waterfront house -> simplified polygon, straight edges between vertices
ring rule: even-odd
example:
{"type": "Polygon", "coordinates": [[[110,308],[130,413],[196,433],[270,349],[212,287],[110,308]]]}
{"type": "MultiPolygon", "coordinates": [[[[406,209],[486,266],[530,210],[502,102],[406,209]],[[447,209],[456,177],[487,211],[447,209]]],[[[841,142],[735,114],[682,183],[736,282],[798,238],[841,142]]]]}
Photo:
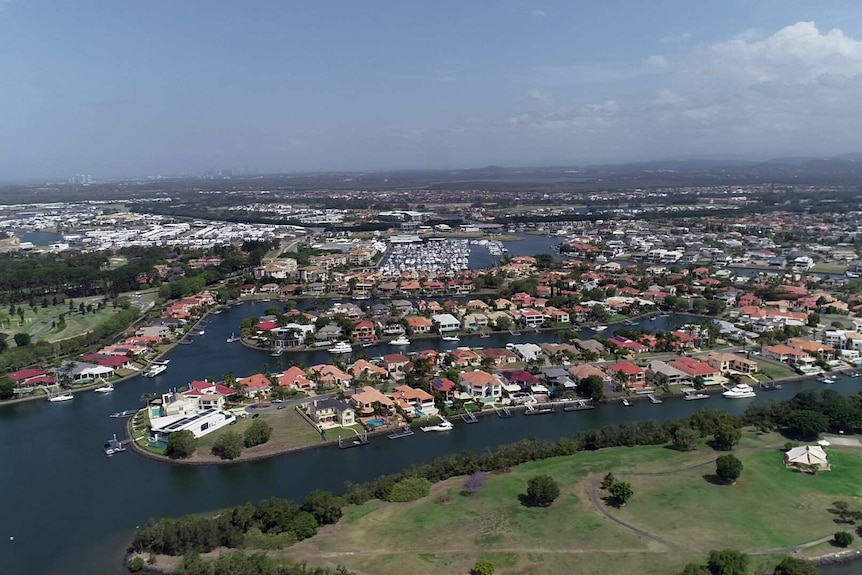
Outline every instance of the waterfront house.
{"type": "Polygon", "coordinates": [[[151,442],[167,442],[171,433],[182,431],[191,431],[195,438],[199,438],[234,422],[236,418],[232,414],[211,408],[192,415],[181,415],[158,418],[150,421],[151,430],[148,437],[151,442]]]}
{"type": "Polygon", "coordinates": [[[524,361],[527,362],[537,360],[542,357],[542,348],[538,345],[531,343],[524,343],[522,344],[517,344],[511,345],[512,351],[524,361]]]}
{"type": "Polygon", "coordinates": [[[240,296],[248,296],[252,295],[256,293],[256,286],[253,284],[245,284],[240,287],[240,296]]]}
{"type": "Polygon", "coordinates": [[[436,393],[444,394],[445,399],[450,400],[452,394],[457,387],[455,383],[446,378],[439,377],[432,380],[431,385],[432,390],[436,393]]]}
{"type": "Polygon", "coordinates": [[[512,351],[501,348],[487,348],[480,351],[483,358],[488,358],[493,361],[493,365],[498,368],[503,367],[509,364],[517,362],[518,358],[512,351]]]}
{"type": "Polygon", "coordinates": [[[423,334],[428,333],[433,329],[433,324],[430,319],[420,316],[409,316],[404,319],[410,333],[415,334],[423,334]]]}
{"type": "Polygon", "coordinates": [[[355,424],[355,412],[352,406],[345,401],[331,398],[326,399],[315,400],[308,405],[308,414],[310,419],[317,425],[320,430],[328,429],[336,427],[348,427],[355,424]]]}
{"type": "Polygon", "coordinates": [[[460,329],[460,321],[452,315],[447,313],[433,315],[431,319],[437,327],[438,332],[443,333],[457,331],[460,329]]]}
{"type": "Polygon", "coordinates": [[[315,386],[314,382],[310,380],[302,369],[296,366],[292,366],[277,376],[278,385],[304,391],[311,391],[315,386]]]}
{"type": "Polygon", "coordinates": [[[670,385],[690,385],[692,381],[691,375],[663,361],[657,360],[653,360],[648,364],[647,373],[648,380],[655,386],[670,385]]]}
{"type": "Polygon", "coordinates": [[[764,358],[773,360],[784,363],[800,364],[810,361],[815,361],[805,351],[782,344],[765,346],[761,350],[764,358]]]}
{"type": "Polygon", "coordinates": [[[67,378],[73,383],[77,384],[90,382],[100,379],[106,379],[113,375],[113,368],[84,362],[69,362],[56,370],[58,379],[67,378]]]}
{"type": "Polygon", "coordinates": [[[368,361],[363,359],[360,359],[350,366],[349,371],[354,379],[378,379],[385,378],[388,374],[387,370],[368,361]]]}
{"type": "Polygon", "coordinates": [[[317,374],[320,384],[327,386],[336,386],[349,387],[352,380],[352,376],[344,372],[336,366],[328,364],[321,364],[310,367],[313,374],[317,374]]]}
{"type": "Polygon", "coordinates": [[[620,351],[635,353],[642,353],[648,351],[648,347],[640,343],[622,336],[615,335],[606,340],[606,344],[620,351]]]}
{"type": "Polygon", "coordinates": [[[44,371],[40,369],[25,369],[9,373],[7,376],[15,385],[15,387],[21,387],[27,385],[31,386],[42,385],[53,385],[55,382],[54,378],[50,376],[44,371]]]}
{"type": "Polygon", "coordinates": [[[360,417],[370,417],[376,415],[382,415],[386,416],[394,414],[395,408],[395,403],[388,397],[375,388],[370,386],[365,386],[361,388],[349,398],[350,403],[356,410],[360,417]]]}
{"type": "Polygon", "coordinates": [[[463,316],[462,321],[463,329],[469,331],[473,331],[489,325],[490,320],[487,314],[481,313],[470,313],[463,316]]]}
{"type": "Polygon", "coordinates": [[[733,353],[710,352],[707,357],[706,362],[721,373],[727,375],[732,373],[749,374],[756,373],[759,369],[757,363],[754,361],[733,353]]]}
{"type": "Polygon", "coordinates": [[[495,376],[486,372],[477,370],[478,371],[462,372],[459,377],[459,384],[462,389],[473,398],[500,398],[502,394],[502,382],[495,376]]]}
{"type": "Polygon", "coordinates": [[[383,366],[390,377],[394,379],[402,378],[412,365],[410,359],[405,355],[398,353],[384,355],[382,358],[383,366]]]}
{"type": "Polygon", "coordinates": [[[667,362],[670,366],[682,371],[691,377],[692,381],[697,378],[702,378],[704,385],[718,385],[726,381],[717,369],[704,362],[688,357],[681,357],[667,362]]]}
{"type": "Polygon", "coordinates": [[[644,370],[638,366],[625,360],[621,360],[607,367],[608,372],[615,380],[623,385],[627,388],[636,390],[646,388],[646,376],[644,370]]]}
{"type": "Polygon", "coordinates": [[[158,340],[169,338],[172,332],[171,327],[164,325],[148,325],[140,328],[136,330],[135,334],[140,337],[155,338],[158,340]]]}
{"type": "Polygon", "coordinates": [[[376,340],[375,325],[370,321],[365,320],[357,323],[351,335],[358,341],[363,342],[367,342],[376,340]]]}
{"type": "Polygon", "coordinates": [[[107,355],[95,353],[93,354],[86,354],[82,356],[82,359],[87,362],[106,367],[108,367],[115,371],[121,369],[128,369],[133,363],[132,359],[126,356],[116,355],[107,355]]]}
{"type": "Polygon", "coordinates": [[[411,416],[423,417],[436,415],[438,411],[434,403],[434,397],[429,393],[421,389],[416,389],[406,385],[396,386],[390,396],[398,407],[411,416]]]}
{"type": "Polygon", "coordinates": [[[316,340],[334,342],[343,338],[343,331],[340,325],[334,324],[327,324],[320,328],[314,336],[316,340]]]}
{"type": "Polygon", "coordinates": [[[272,389],[272,383],[265,374],[258,373],[244,378],[238,379],[237,383],[239,384],[244,391],[246,397],[252,398],[260,394],[265,395],[272,389]]]}

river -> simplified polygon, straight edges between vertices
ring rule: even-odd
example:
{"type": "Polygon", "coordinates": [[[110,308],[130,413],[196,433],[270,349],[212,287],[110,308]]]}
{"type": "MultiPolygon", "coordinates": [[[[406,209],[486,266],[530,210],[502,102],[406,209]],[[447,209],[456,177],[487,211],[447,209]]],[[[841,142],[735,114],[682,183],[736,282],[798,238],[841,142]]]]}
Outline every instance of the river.
{"type": "MultiPolygon", "coordinates": [[[[163,391],[208,376],[220,376],[229,370],[240,376],[297,360],[307,365],[330,359],[327,352],[286,354],[279,358],[224,341],[245,316],[261,313],[268,303],[263,302],[232,308],[212,317],[203,336],[192,345],[178,346],[169,353],[170,368],[155,380],[138,377],[116,385],[116,391],[105,396],[89,392],[77,394],[74,401],[57,404],[38,401],[0,407],[0,495],[0,563],[4,573],[38,575],[123,574],[122,551],[134,528],[150,518],[208,511],[274,495],[299,500],[314,488],[342,491],[345,481],[359,482],[461,449],[479,450],[528,437],[555,438],[594,427],[630,420],[680,418],[707,406],[741,414],[749,402],[789,398],[801,389],[823,386],[813,380],[785,386],[784,390],[761,394],[750,400],[727,400],[717,396],[702,402],[667,401],[659,406],[639,401],[629,408],[614,404],[583,412],[559,413],[541,417],[485,418],[475,425],[458,425],[448,434],[418,434],[395,442],[379,436],[364,448],[343,451],[333,448],[321,448],[262,461],[215,467],[176,466],[142,458],[130,451],[107,458],[100,447],[114,433],[121,434],[123,421],[107,417],[110,413],[140,406],[142,393],[163,391]]],[[[463,338],[459,345],[503,346],[508,341],[554,341],[556,334],[526,332],[519,336],[501,335],[486,339],[463,338]]],[[[664,329],[686,323],[691,318],[679,316],[641,323],[651,329],[664,329]]],[[[833,387],[844,394],[860,390],[859,379],[842,378],[833,387]]],[[[416,340],[411,349],[445,348],[448,344],[438,340],[416,340]]],[[[831,568],[828,575],[862,574],[862,566],[831,568]]],[[[363,350],[374,356],[386,353],[393,348],[380,346],[363,350]]]]}

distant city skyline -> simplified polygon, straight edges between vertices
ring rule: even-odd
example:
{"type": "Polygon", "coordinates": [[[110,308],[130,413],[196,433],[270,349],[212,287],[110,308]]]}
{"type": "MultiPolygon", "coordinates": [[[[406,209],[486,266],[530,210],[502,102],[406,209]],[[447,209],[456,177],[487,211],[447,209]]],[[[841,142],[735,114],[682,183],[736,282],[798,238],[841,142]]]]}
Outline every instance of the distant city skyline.
{"type": "Polygon", "coordinates": [[[250,2],[110,2],[103,0],[0,0],[0,181],[89,179],[226,172],[272,173],[521,166],[608,164],[693,156],[761,159],[795,155],[827,156],[862,151],[862,114],[857,107],[862,88],[862,11],[851,1],[741,0],[693,5],[690,1],[574,3],[562,1],[438,2],[422,4],[396,1],[300,3],[265,0],[250,2]]]}

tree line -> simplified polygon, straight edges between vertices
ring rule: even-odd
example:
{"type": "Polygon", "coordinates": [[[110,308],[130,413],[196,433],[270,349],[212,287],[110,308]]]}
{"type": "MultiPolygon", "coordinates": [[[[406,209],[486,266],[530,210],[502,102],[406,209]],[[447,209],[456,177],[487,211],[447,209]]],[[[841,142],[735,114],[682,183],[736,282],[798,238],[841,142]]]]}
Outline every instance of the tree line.
{"type": "Polygon", "coordinates": [[[746,410],[743,417],[746,424],[751,425],[763,431],[778,430],[791,437],[803,440],[814,439],[824,432],[852,432],[862,430],[862,392],[849,396],[843,396],[831,389],[809,389],[796,394],[792,399],[751,405],[746,410]]]}

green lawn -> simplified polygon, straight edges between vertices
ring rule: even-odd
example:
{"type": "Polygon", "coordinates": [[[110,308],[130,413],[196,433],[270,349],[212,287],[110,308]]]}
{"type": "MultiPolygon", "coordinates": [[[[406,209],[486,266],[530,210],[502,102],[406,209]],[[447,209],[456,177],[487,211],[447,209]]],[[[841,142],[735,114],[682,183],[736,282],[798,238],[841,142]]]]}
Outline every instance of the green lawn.
{"type": "MultiPolygon", "coordinates": [[[[288,408],[260,415],[260,418],[270,424],[273,430],[270,440],[265,444],[243,450],[243,455],[250,456],[280,450],[308,446],[322,441],[319,433],[292,408],[288,408]]],[[[211,455],[211,449],[219,437],[229,430],[243,434],[252,423],[253,419],[250,417],[242,419],[238,419],[236,425],[230,425],[197,439],[197,448],[194,459],[218,459],[211,455]]]]}
{"type": "MultiPolygon", "coordinates": [[[[705,447],[685,454],[661,446],[608,449],[522,465],[512,470],[488,475],[484,487],[474,495],[463,494],[464,476],[436,484],[428,497],[411,503],[395,504],[374,501],[346,508],[345,517],[336,527],[283,551],[289,556],[316,565],[343,565],[359,573],[380,575],[466,573],[478,557],[491,558],[500,574],[532,575],[630,573],[666,575],[680,571],[685,562],[703,562],[709,549],[731,547],[748,550],[800,544],[838,531],[827,509],[835,499],[853,500],[862,506],[862,450],[828,447],[834,470],[813,476],[795,473],[783,467],[780,436],[745,435],[738,453],[746,468],[736,486],[716,485],[703,477],[714,472],[714,464],[662,476],[627,475],[636,495],[623,509],[610,511],[619,518],[683,547],[674,550],[612,522],[595,508],[589,498],[590,487],[610,470],[616,474],[671,471],[714,459],[719,454],[705,447]],[[560,484],[561,495],[550,508],[538,509],[521,506],[518,496],[526,491],[527,479],[541,473],[552,475],[560,484]]],[[[752,567],[761,572],[779,562],[775,556],[754,557],[752,567]]]]}
{"type": "Polygon", "coordinates": [[[779,365],[759,359],[755,359],[759,367],[760,372],[774,379],[797,375],[795,371],[788,367],[781,365],[779,365]]]}

